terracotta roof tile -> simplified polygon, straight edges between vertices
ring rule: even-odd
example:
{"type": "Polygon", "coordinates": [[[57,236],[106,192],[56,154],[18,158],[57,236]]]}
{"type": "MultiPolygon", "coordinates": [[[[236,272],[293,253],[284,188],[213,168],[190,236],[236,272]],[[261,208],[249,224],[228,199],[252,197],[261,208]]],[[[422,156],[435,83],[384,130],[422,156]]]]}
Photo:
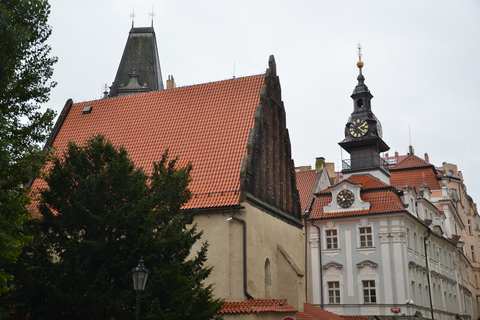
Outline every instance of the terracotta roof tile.
{"type": "Polygon", "coordinates": [[[258,298],[254,299],[251,299],[247,301],[229,301],[225,302],[221,309],[220,308],[219,313],[224,314],[245,314],[267,312],[297,312],[297,310],[291,306],[286,303],[287,298],[277,299],[269,299],[258,298]]]}
{"type": "MultiPolygon", "coordinates": [[[[158,161],[163,153],[168,147],[170,156],[180,156],[178,166],[184,166],[189,162],[193,163],[192,180],[190,186],[193,196],[183,209],[230,206],[239,204],[240,194],[240,169],[243,157],[247,152],[247,144],[250,131],[254,126],[255,111],[260,102],[260,91],[265,82],[264,75],[252,76],[141,94],[92,101],[73,104],[60,129],[53,144],[59,152],[64,152],[69,140],[81,145],[93,135],[103,134],[115,145],[125,147],[137,167],[143,167],[148,174],[152,169],[152,161],[158,161]],[[90,114],[81,114],[84,107],[93,107],[90,114]]],[[[33,188],[43,185],[43,181],[38,180],[34,182],[33,188]]]]}
{"type": "Polygon", "coordinates": [[[297,320],[342,320],[344,319],[340,316],[334,313],[325,310],[315,306],[309,303],[304,303],[304,311],[302,312],[297,312],[296,317],[297,320]]]}
{"type": "Polygon", "coordinates": [[[302,214],[306,210],[311,198],[319,173],[314,170],[309,170],[311,171],[296,172],[296,180],[297,188],[299,192],[302,214]]]}
{"type": "Polygon", "coordinates": [[[433,166],[433,165],[426,161],[414,155],[409,155],[402,160],[398,162],[398,164],[390,168],[390,170],[396,170],[409,168],[413,168],[428,167],[433,166]]]}
{"type": "Polygon", "coordinates": [[[390,181],[391,185],[399,189],[407,185],[408,185],[417,189],[424,183],[432,190],[440,189],[441,188],[435,173],[431,168],[427,167],[418,168],[407,170],[391,171],[391,176],[390,181]]]}
{"type": "Polygon", "coordinates": [[[353,175],[355,176],[350,176],[347,180],[354,182],[354,183],[358,183],[362,184],[362,188],[367,189],[387,188],[390,186],[377,178],[371,175],[359,175],[357,176],[353,175]]]}
{"type": "Polygon", "coordinates": [[[348,320],[367,320],[371,317],[367,316],[356,316],[351,315],[347,316],[342,316],[343,319],[348,320]]]}

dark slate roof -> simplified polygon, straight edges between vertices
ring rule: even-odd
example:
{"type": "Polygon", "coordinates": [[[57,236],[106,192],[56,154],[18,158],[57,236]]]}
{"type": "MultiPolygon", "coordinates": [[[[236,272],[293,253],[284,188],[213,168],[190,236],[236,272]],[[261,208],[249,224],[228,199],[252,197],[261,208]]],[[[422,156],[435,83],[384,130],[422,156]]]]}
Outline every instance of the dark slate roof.
{"type": "Polygon", "coordinates": [[[116,76],[111,88],[109,97],[118,96],[117,88],[124,87],[129,84],[129,75],[134,73],[138,75],[138,83],[142,86],[146,84],[151,91],[164,90],[163,83],[155,34],[153,27],[145,27],[141,28],[131,28],[129,35],[116,76]]]}

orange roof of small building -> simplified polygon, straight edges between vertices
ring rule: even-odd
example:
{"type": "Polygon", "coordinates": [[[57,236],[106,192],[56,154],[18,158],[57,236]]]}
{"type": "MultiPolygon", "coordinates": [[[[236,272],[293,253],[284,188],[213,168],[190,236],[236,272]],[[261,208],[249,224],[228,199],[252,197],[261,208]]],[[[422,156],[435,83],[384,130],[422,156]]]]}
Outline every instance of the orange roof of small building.
{"type": "Polygon", "coordinates": [[[304,303],[304,311],[302,312],[297,312],[296,317],[297,320],[341,320],[345,319],[343,317],[331,312],[325,310],[315,306],[309,303],[304,303]]]}
{"type": "Polygon", "coordinates": [[[317,180],[319,175],[319,173],[314,170],[308,170],[310,171],[296,172],[296,181],[300,199],[302,213],[304,213],[307,207],[310,202],[313,191],[317,180]]]}
{"type": "MultiPolygon", "coordinates": [[[[240,171],[243,157],[247,154],[247,145],[250,132],[254,127],[256,109],[260,102],[260,93],[265,81],[265,74],[172,89],[72,104],[68,111],[67,105],[62,112],[63,120],[52,144],[60,153],[66,150],[69,140],[81,145],[94,135],[101,134],[116,146],[124,146],[137,167],[143,167],[147,174],[153,169],[152,161],[158,161],[168,147],[170,157],[179,156],[178,166],[184,166],[189,162],[193,163],[192,180],[189,186],[193,196],[183,209],[232,206],[240,204],[240,171]],[[90,114],[81,112],[87,107],[92,107],[90,114]]],[[[45,181],[37,179],[33,185],[33,189],[45,186],[45,181]]]]}
{"type": "Polygon", "coordinates": [[[391,176],[390,181],[391,185],[397,187],[395,188],[400,189],[407,185],[408,185],[417,189],[423,184],[425,183],[427,187],[433,190],[441,189],[440,185],[435,174],[431,168],[424,167],[424,168],[413,169],[411,170],[391,171],[391,176]]]}
{"type": "Polygon", "coordinates": [[[346,315],[342,316],[343,319],[348,320],[367,320],[371,318],[368,316],[351,316],[353,315],[345,316],[346,315]]]}
{"type": "Polygon", "coordinates": [[[254,298],[247,301],[228,301],[224,303],[222,307],[219,311],[220,314],[248,314],[252,313],[275,312],[279,313],[292,312],[297,312],[297,310],[291,306],[286,303],[287,298],[275,299],[254,298]]]}
{"type": "Polygon", "coordinates": [[[413,154],[406,157],[402,160],[398,162],[398,164],[390,168],[390,170],[396,170],[410,168],[430,167],[433,166],[433,165],[413,154]]]}
{"type": "Polygon", "coordinates": [[[436,168],[430,163],[414,155],[410,155],[394,166],[390,168],[391,176],[390,181],[391,185],[399,189],[403,188],[404,186],[408,185],[416,189],[425,183],[427,187],[428,187],[432,190],[440,189],[441,187],[438,181],[437,176],[438,173],[436,168]]]}
{"type": "Polygon", "coordinates": [[[396,192],[393,188],[370,175],[348,177],[348,180],[362,185],[361,193],[361,197],[364,202],[370,202],[371,205],[369,209],[359,210],[348,210],[341,209],[331,212],[324,212],[324,206],[329,205],[332,201],[332,193],[330,188],[316,194],[315,200],[311,210],[310,217],[312,219],[322,219],[373,214],[388,213],[405,211],[404,205],[396,192]]]}

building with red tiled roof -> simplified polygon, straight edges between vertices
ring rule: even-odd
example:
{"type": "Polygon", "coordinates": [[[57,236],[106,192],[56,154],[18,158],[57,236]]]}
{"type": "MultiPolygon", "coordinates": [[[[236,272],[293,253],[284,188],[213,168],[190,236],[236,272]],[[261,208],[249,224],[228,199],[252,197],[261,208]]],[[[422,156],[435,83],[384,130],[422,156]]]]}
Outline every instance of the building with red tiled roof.
{"type": "MultiPolygon", "coordinates": [[[[437,209],[430,200],[430,188],[439,188],[435,167],[415,156],[404,157],[398,162],[382,159],[381,154],[389,149],[382,137],[382,128],[371,107],[372,95],[365,84],[362,72],[363,62],[359,61],[357,65],[360,70],[357,84],[351,96],[353,100],[353,111],[344,127],[345,139],[338,144],[350,154],[350,160],[343,160],[342,180],[327,188],[315,192],[305,211],[309,285],[307,298],[316,312],[328,311],[348,319],[392,319],[395,315],[392,308],[399,308],[403,319],[411,318],[420,314],[425,318],[446,319],[465,312],[460,307],[460,288],[454,262],[458,253],[456,244],[446,236],[445,214],[437,209]],[[417,180],[418,172],[408,175],[413,170],[423,170],[422,180],[417,180]]],[[[310,181],[298,174],[296,183],[306,190],[310,181]]]]}
{"type": "MultiPolygon", "coordinates": [[[[262,313],[302,310],[305,301],[304,280],[304,246],[299,194],[296,188],[295,174],[279,80],[273,55],[264,74],[177,88],[109,98],[79,103],[67,102],[56,124],[49,143],[60,153],[65,150],[69,140],[81,145],[90,137],[101,133],[115,145],[125,147],[136,166],[141,167],[149,174],[153,161],[158,161],[167,148],[171,157],[179,157],[178,165],[193,164],[190,188],[193,197],[182,209],[196,211],[195,223],[204,233],[202,241],[209,241],[208,264],[214,269],[206,284],[214,284],[214,295],[229,301],[260,301],[265,298],[283,299],[280,305],[262,308],[262,313]]],[[[33,189],[44,186],[42,179],[33,182],[33,189]]],[[[228,307],[227,318],[233,313],[234,307],[228,307]]]]}

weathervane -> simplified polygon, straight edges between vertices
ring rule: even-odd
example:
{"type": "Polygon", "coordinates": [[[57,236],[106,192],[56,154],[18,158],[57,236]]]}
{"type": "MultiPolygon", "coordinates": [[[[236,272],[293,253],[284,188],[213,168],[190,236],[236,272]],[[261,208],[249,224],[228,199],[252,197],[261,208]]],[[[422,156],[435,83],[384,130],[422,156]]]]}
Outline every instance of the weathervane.
{"type": "Polygon", "coordinates": [[[148,13],[148,16],[152,18],[151,19],[152,26],[153,28],[153,22],[155,14],[154,12],[154,8],[152,5],[152,12],[148,13]]]}
{"type": "Polygon", "coordinates": [[[357,51],[359,59],[360,61],[362,58],[362,47],[360,43],[360,41],[357,45],[357,49],[358,49],[357,51]]]}
{"type": "Polygon", "coordinates": [[[135,17],[134,8],[133,6],[133,10],[131,14],[129,15],[132,20],[132,29],[134,26],[134,19],[135,17]]]}

